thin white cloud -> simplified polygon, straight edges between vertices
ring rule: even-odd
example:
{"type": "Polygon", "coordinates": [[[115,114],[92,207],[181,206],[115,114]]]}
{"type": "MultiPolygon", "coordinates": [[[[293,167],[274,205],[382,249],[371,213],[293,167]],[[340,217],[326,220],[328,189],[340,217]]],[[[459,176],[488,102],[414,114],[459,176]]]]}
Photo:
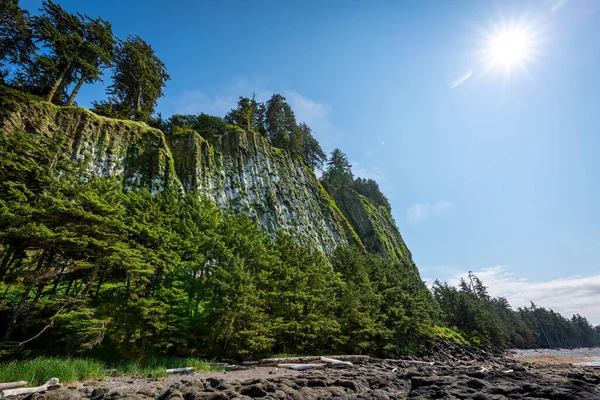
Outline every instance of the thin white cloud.
{"type": "Polygon", "coordinates": [[[453,89],[460,85],[469,79],[473,74],[473,70],[469,70],[458,78],[449,84],[450,88],[453,89]]]}
{"type": "Polygon", "coordinates": [[[173,96],[166,96],[160,103],[160,109],[165,115],[180,114],[196,114],[205,113],[211,115],[222,117],[232,109],[236,107],[238,100],[240,96],[252,97],[254,95],[258,101],[267,101],[273,92],[268,91],[260,79],[250,80],[240,78],[228,85],[218,89],[212,93],[208,93],[200,90],[189,90],[173,96]]]}
{"type": "Polygon", "coordinates": [[[413,205],[408,209],[407,214],[407,221],[414,225],[417,225],[429,218],[440,215],[449,210],[452,206],[451,202],[446,201],[442,201],[434,204],[425,204],[417,203],[413,205]]]}
{"type": "MultiPolygon", "coordinates": [[[[518,307],[530,306],[531,300],[538,306],[556,311],[568,318],[577,313],[587,317],[592,324],[600,324],[600,279],[600,274],[589,276],[574,276],[548,280],[529,280],[517,278],[506,266],[499,265],[474,272],[488,288],[488,292],[495,297],[499,296],[506,297],[515,310],[518,307]]],[[[448,283],[457,286],[461,276],[466,278],[467,272],[454,274],[448,283]]]]}

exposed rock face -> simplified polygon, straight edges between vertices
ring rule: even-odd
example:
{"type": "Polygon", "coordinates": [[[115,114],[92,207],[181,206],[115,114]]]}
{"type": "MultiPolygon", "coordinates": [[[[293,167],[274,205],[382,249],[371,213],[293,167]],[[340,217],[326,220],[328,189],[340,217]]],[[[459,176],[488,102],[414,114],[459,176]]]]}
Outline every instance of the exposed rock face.
{"type": "Polygon", "coordinates": [[[18,96],[18,92],[3,88],[0,104],[0,130],[9,134],[17,130],[35,135],[43,145],[55,152],[55,159],[49,167],[58,168],[69,160],[70,169],[84,178],[96,175],[117,177],[122,180],[125,189],[147,188],[155,193],[173,184],[185,191],[197,191],[211,199],[225,212],[245,213],[270,232],[285,231],[311,247],[330,252],[339,244],[354,243],[364,246],[368,250],[402,262],[416,271],[409,252],[387,210],[376,206],[368,199],[348,189],[340,191],[334,201],[324,189],[315,174],[300,161],[286,152],[271,146],[267,139],[256,133],[232,127],[218,135],[206,138],[191,130],[168,138],[162,132],[143,123],[105,118],[79,107],[59,107],[46,102],[18,96]]]}
{"type": "Polygon", "coordinates": [[[233,129],[208,141],[195,132],[191,132],[171,138],[170,142],[175,162],[175,168],[185,190],[198,190],[216,203],[223,210],[245,213],[271,232],[282,230],[303,239],[310,244],[329,252],[339,243],[347,243],[355,239],[354,231],[320,183],[313,172],[284,151],[272,147],[267,139],[256,133],[233,129]]]}
{"type": "Polygon", "coordinates": [[[405,265],[410,265],[416,272],[416,267],[414,263],[410,252],[402,238],[389,211],[385,207],[376,205],[367,198],[350,189],[341,189],[336,193],[335,200],[341,210],[348,219],[357,234],[360,238],[366,250],[372,253],[377,253],[403,263],[405,265]]]}
{"type": "Polygon", "coordinates": [[[46,102],[32,102],[30,103],[12,103],[10,108],[4,108],[0,114],[0,128],[8,133],[18,130],[34,134],[42,144],[56,153],[55,161],[49,167],[53,168],[61,161],[69,160],[77,164],[76,171],[84,177],[93,175],[120,176],[126,189],[147,188],[154,192],[176,182],[177,178],[173,166],[172,157],[162,132],[141,123],[100,117],[85,109],[76,107],[58,107],[46,102]]]}

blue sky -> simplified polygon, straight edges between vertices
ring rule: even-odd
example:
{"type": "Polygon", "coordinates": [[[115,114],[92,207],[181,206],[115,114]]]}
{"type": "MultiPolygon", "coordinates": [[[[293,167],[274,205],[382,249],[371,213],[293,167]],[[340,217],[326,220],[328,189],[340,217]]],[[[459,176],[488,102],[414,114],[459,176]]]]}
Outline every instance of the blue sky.
{"type": "MultiPolygon", "coordinates": [[[[600,214],[596,209],[600,191],[600,134],[600,2],[592,0],[480,1],[252,1],[180,1],[176,2],[93,0],[58,0],[64,8],[111,20],[116,35],[137,34],[153,46],[172,77],[158,106],[165,117],[177,112],[223,114],[234,105],[239,94],[267,99],[274,91],[286,95],[300,120],[308,123],[327,151],[340,146],[354,165],[355,175],[377,179],[392,203],[394,217],[425,279],[453,280],[470,269],[481,274],[494,295],[506,295],[514,306],[525,305],[530,299],[569,315],[579,310],[596,323],[600,323],[600,254],[600,214]],[[519,23],[536,35],[527,64],[507,76],[501,71],[488,69],[481,52],[490,45],[484,40],[499,26],[519,23]]],[[[105,99],[103,83],[81,89],[78,104],[88,106],[91,100],[105,99]]],[[[22,6],[32,11],[40,7],[41,0],[21,0],[22,6]]]]}

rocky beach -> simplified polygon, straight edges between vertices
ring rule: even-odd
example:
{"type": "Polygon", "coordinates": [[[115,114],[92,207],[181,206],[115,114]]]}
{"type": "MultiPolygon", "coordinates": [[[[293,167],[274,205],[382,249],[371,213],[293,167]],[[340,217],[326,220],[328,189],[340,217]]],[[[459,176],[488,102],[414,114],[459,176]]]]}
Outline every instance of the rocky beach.
{"type": "Polygon", "coordinates": [[[357,362],[350,368],[330,368],[299,371],[274,367],[250,366],[234,371],[181,375],[161,379],[111,378],[98,382],[81,382],[68,384],[59,389],[16,398],[33,400],[86,399],[170,400],[179,399],[245,399],[254,398],[277,399],[362,398],[367,399],[491,399],[600,399],[600,370],[591,366],[575,366],[570,361],[579,361],[594,357],[599,349],[567,350],[535,350],[503,352],[492,350],[477,350],[457,346],[449,348],[445,346],[432,348],[418,358],[403,360],[368,359],[357,362]]]}

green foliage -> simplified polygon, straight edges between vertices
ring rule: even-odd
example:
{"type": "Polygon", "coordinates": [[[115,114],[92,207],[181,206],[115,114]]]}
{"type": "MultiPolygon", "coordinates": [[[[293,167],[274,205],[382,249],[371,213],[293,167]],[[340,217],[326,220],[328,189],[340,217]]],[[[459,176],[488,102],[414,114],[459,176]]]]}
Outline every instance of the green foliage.
{"type": "Polygon", "coordinates": [[[443,312],[446,325],[451,326],[474,344],[490,344],[501,347],[535,348],[546,347],[591,347],[600,345],[600,338],[595,330],[584,317],[576,315],[570,320],[553,311],[538,307],[532,303],[531,307],[526,307],[513,311],[507,300],[503,297],[493,298],[487,293],[487,289],[478,277],[469,272],[468,278],[461,280],[458,288],[436,281],[433,286],[433,293],[443,312]]]}
{"type": "Polygon", "coordinates": [[[437,337],[443,341],[455,343],[463,345],[469,345],[468,341],[458,332],[450,328],[446,327],[438,326],[434,326],[436,338],[437,337]]]}
{"type": "Polygon", "coordinates": [[[54,377],[59,378],[61,383],[68,383],[77,381],[94,379],[95,380],[102,379],[105,375],[105,368],[103,364],[97,361],[89,359],[73,358],[56,358],[41,357],[33,359],[27,360],[12,361],[0,364],[0,382],[11,382],[25,380],[30,385],[34,386],[42,384],[54,377]]]}
{"type": "Polygon", "coordinates": [[[15,64],[27,62],[34,49],[34,46],[29,25],[30,23],[30,17],[28,12],[20,8],[17,1],[11,0],[0,0],[0,79],[3,75],[2,68],[6,62],[15,64]]]}
{"type": "Polygon", "coordinates": [[[150,45],[137,36],[130,36],[124,41],[119,42],[114,59],[113,82],[108,91],[109,95],[113,96],[109,102],[115,103],[119,115],[140,120],[147,120],[153,112],[158,99],[164,95],[162,90],[170,78],[162,61],[158,58],[150,45]]]}
{"type": "Polygon", "coordinates": [[[368,198],[376,205],[385,207],[391,214],[391,206],[387,198],[381,191],[377,182],[372,179],[356,178],[352,187],[357,193],[364,196],[368,198]]]}
{"type": "Polygon", "coordinates": [[[327,167],[322,178],[332,189],[336,190],[340,188],[351,186],[353,182],[352,166],[349,162],[347,156],[339,148],[335,148],[331,153],[328,161],[327,162],[327,167]]]}
{"type": "Polygon", "coordinates": [[[77,381],[92,380],[102,380],[106,375],[119,376],[155,378],[169,376],[165,369],[191,367],[197,372],[224,371],[222,367],[216,367],[213,363],[199,358],[191,357],[182,358],[172,357],[152,357],[140,363],[129,360],[116,362],[103,362],[99,360],[90,358],[75,358],[39,357],[34,359],[10,361],[0,364],[0,382],[11,382],[25,380],[31,386],[39,385],[54,377],[58,378],[63,384],[77,381]]]}
{"type": "Polygon", "coordinates": [[[340,248],[332,260],[280,232],[274,240],[248,218],[222,215],[211,202],[202,199],[198,193],[182,194],[172,187],[155,194],[142,190],[124,192],[120,184],[108,178],[89,178],[84,181],[68,171],[72,164],[56,164],[53,160],[63,144],[48,142],[46,137],[16,132],[10,135],[0,134],[0,172],[3,176],[0,194],[0,222],[4,228],[0,233],[0,323],[6,328],[3,340],[16,342],[19,349],[41,354],[51,346],[54,354],[87,354],[112,342],[116,352],[147,364],[154,356],[198,352],[241,358],[278,353],[377,352],[409,352],[429,337],[432,324],[431,309],[424,294],[428,293],[418,276],[391,261],[350,248],[340,248]]]}

